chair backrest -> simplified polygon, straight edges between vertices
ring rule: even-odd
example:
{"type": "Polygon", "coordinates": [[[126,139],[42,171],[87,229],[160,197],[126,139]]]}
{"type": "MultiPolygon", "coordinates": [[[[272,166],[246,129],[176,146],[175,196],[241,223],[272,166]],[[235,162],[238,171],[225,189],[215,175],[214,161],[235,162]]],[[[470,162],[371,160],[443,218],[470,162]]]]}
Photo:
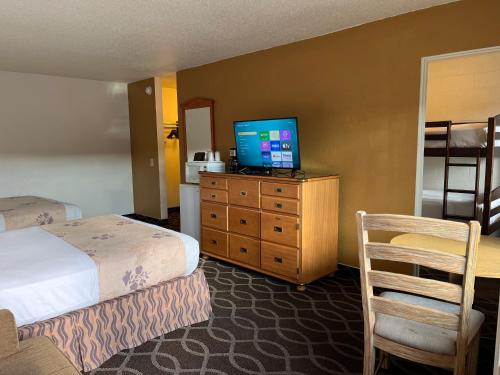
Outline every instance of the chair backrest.
{"type": "Polygon", "coordinates": [[[375,313],[390,315],[455,331],[457,332],[457,357],[466,350],[468,327],[474,294],[475,267],[477,248],[480,236],[480,224],[474,220],[467,224],[436,219],[399,215],[381,214],[368,214],[360,210],[357,215],[359,254],[365,328],[365,334],[372,335],[375,322],[375,313]],[[384,231],[427,235],[464,242],[465,256],[451,254],[436,250],[374,242],[369,241],[369,231],[384,231]],[[462,286],[447,282],[427,279],[391,272],[372,270],[371,259],[388,260],[424,266],[447,272],[463,275],[462,286]],[[377,287],[395,290],[442,300],[461,305],[458,314],[393,300],[373,295],[373,287],[377,287]]]}

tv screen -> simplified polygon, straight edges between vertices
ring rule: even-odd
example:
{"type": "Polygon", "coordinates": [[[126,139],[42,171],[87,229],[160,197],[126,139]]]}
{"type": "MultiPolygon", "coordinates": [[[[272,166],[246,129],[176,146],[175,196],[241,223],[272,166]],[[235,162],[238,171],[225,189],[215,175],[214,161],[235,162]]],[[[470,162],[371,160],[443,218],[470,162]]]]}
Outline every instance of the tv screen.
{"type": "Polygon", "coordinates": [[[300,169],[300,160],[298,134],[297,117],[289,117],[291,118],[267,119],[260,120],[238,121],[234,121],[234,129],[238,163],[242,166],[247,167],[274,168],[281,168],[300,169]]]}

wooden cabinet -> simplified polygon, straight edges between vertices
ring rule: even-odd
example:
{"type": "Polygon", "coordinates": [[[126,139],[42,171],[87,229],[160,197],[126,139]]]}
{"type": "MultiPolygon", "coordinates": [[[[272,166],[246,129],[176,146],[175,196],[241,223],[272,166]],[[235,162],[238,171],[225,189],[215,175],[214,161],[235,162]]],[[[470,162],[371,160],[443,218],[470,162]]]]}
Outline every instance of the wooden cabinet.
{"type": "Polygon", "coordinates": [[[220,259],[298,284],[302,290],[304,285],[337,270],[338,212],[339,176],[325,176],[300,178],[252,176],[247,176],[238,174],[202,172],[200,177],[202,233],[201,250],[202,254],[220,259]]]}

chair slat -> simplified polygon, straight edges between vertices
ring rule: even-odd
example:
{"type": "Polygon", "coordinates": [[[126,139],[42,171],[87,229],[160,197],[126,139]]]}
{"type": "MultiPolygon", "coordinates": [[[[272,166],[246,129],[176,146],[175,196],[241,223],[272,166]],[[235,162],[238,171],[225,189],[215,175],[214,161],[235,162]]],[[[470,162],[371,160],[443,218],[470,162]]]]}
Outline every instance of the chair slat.
{"type": "Polygon", "coordinates": [[[468,240],[469,232],[469,226],[464,223],[449,221],[445,221],[438,219],[387,214],[372,214],[363,216],[363,225],[365,230],[375,230],[396,232],[413,233],[435,236],[465,242],[468,240]]]}
{"type": "Polygon", "coordinates": [[[465,270],[466,258],[462,256],[443,252],[438,250],[393,245],[385,243],[373,243],[369,242],[366,244],[367,258],[385,260],[415,264],[439,270],[463,275],[465,270]]]}
{"type": "Polygon", "coordinates": [[[372,271],[374,270],[368,272],[368,277],[369,283],[373,286],[407,292],[443,300],[454,303],[460,303],[462,298],[462,287],[454,284],[411,276],[382,271],[372,271]]]}
{"type": "Polygon", "coordinates": [[[370,301],[372,309],[376,312],[422,323],[455,331],[457,331],[459,327],[459,316],[456,314],[413,304],[401,301],[394,300],[382,297],[372,297],[370,301]]]}
{"type": "Polygon", "coordinates": [[[386,339],[378,335],[374,335],[374,346],[386,352],[408,360],[428,365],[442,368],[453,369],[455,360],[454,356],[437,353],[433,353],[406,346],[386,339]]]}

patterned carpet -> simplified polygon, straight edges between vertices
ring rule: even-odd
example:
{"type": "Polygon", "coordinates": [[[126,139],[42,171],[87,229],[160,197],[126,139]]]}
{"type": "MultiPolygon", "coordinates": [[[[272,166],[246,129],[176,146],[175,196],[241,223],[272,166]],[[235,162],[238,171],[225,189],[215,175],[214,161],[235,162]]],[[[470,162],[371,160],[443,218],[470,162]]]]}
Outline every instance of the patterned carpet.
{"type": "MultiPolygon", "coordinates": [[[[141,346],[115,355],[92,374],[309,374],[361,374],[362,368],[363,328],[361,301],[358,271],[344,266],[331,278],[325,278],[309,285],[305,293],[296,292],[293,285],[221,262],[199,260],[211,289],[213,315],[210,321],[175,331],[150,341],[141,346]]],[[[491,374],[496,320],[498,284],[478,285],[477,307],[487,315],[487,321],[482,332],[478,374],[491,374]]],[[[417,375],[432,374],[450,374],[445,371],[392,358],[389,372],[381,370],[379,374],[417,375]]]]}

